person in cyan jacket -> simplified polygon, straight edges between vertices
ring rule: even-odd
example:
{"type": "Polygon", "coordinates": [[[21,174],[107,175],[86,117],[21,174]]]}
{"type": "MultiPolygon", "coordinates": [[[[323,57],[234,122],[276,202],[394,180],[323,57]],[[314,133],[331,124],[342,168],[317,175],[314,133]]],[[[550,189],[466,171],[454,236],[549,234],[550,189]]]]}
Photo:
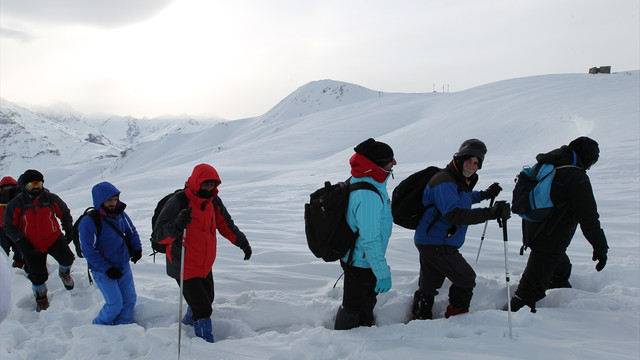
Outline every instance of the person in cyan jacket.
{"type": "Polygon", "coordinates": [[[549,219],[540,223],[522,221],[524,245],[532,249],[526,266],[514,295],[511,300],[511,311],[517,311],[526,305],[535,313],[535,303],[545,297],[547,289],[572,287],[569,282],[572,266],[566,252],[579,224],[584,236],[593,248],[592,260],[598,261],[595,267],[598,272],[605,267],[607,260],[608,244],[601,226],[592,187],[586,171],[597,162],[599,155],[599,147],[597,142],[585,136],[573,140],[569,144],[549,152],[540,154],[535,158],[539,164],[551,164],[557,167],[553,181],[550,196],[555,206],[549,219]],[[564,165],[573,165],[559,168],[564,165]]]}
{"type": "Polygon", "coordinates": [[[234,223],[218,194],[218,187],[221,181],[216,170],[208,164],[198,164],[185,184],[184,194],[177,193],[164,205],[156,223],[154,230],[159,244],[167,245],[166,260],[166,273],[180,284],[181,256],[184,247],[183,295],[188,305],[187,311],[181,322],[186,325],[193,325],[196,336],[203,338],[206,342],[213,342],[211,315],[214,298],[214,286],[212,268],[217,252],[217,231],[244,252],[244,260],[249,260],[253,251],[246,237],[234,223]],[[178,196],[185,195],[188,200],[188,207],[182,210],[178,196]],[[186,235],[183,239],[183,231],[186,235]]]}
{"type": "Polygon", "coordinates": [[[67,290],[71,290],[75,287],[70,272],[75,257],[68,245],[73,231],[73,220],[68,207],[62,199],[45,188],[43,174],[36,170],[28,169],[18,178],[18,186],[20,193],[8,203],[3,218],[3,229],[5,233],[21,251],[28,271],[28,275],[36,301],[36,311],[46,310],[49,306],[46,282],[49,276],[47,268],[47,255],[51,255],[59,264],[58,274],[67,290]],[[62,232],[58,219],[60,220],[66,236],[62,232]]]}
{"type": "Polygon", "coordinates": [[[477,170],[481,169],[487,150],[483,142],[476,139],[470,139],[463,142],[458,151],[445,169],[435,174],[428,183],[423,192],[423,205],[428,207],[417,227],[414,236],[414,242],[420,254],[420,265],[419,288],[415,293],[412,311],[414,319],[432,319],[432,310],[434,299],[447,277],[452,283],[449,289],[449,302],[445,314],[445,318],[468,312],[475,285],[476,273],[460,253],[459,248],[464,244],[468,225],[482,223],[490,219],[510,218],[509,204],[500,201],[490,208],[472,208],[472,204],[495,197],[500,193],[501,187],[496,182],[484,191],[473,190],[478,180],[477,170]]]}
{"type": "Polygon", "coordinates": [[[132,273],[129,261],[137,262],[142,256],[140,239],[136,229],[128,215],[124,211],[127,205],[119,200],[120,192],[115,186],[108,182],[102,182],[92,187],[92,195],[93,203],[96,213],[86,216],[79,222],[78,229],[82,253],[105,300],[104,305],[92,323],[106,325],[130,324],[133,320],[134,309],[137,297],[132,273]],[[99,232],[95,220],[100,220],[99,232]]]}
{"type": "Polygon", "coordinates": [[[344,271],[344,284],[342,304],[337,312],[334,329],[345,330],[361,326],[372,326],[375,322],[373,311],[377,301],[377,294],[389,291],[392,285],[390,268],[387,263],[385,256],[392,229],[392,220],[390,201],[386,187],[396,161],[392,149],[389,145],[369,138],[354,148],[355,154],[350,158],[351,176],[350,183],[367,182],[374,185],[380,194],[366,189],[354,190],[350,194],[346,217],[350,228],[359,234],[352,255],[351,250],[339,261],[344,271]]]}

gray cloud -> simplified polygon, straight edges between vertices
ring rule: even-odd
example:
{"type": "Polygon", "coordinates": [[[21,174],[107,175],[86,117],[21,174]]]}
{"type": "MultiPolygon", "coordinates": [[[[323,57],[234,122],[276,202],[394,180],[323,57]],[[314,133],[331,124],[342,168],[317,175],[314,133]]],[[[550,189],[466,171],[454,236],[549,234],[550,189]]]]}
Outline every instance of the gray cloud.
{"type": "Polygon", "coordinates": [[[21,31],[4,28],[0,28],[0,37],[15,40],[26,43],[34,39],[34,37],[27,33],[21,31]]]}
{"type": "MultiPolygon", "coordinates": [[[[82,0],[49,0],[45,1],[27,0],[1,0],[0,5],[0,12],[3,17],[10,17],[20,21],[33,22],[42,22],[54,24],[80,24],[104,28],[115,28],[147,20],[153,17],[170,5],[176,0],[114,0],[104,1],[82,0]]],[[[9,36],[5,32],[16,31],[3,29],[2,37],[9,36]]]]}

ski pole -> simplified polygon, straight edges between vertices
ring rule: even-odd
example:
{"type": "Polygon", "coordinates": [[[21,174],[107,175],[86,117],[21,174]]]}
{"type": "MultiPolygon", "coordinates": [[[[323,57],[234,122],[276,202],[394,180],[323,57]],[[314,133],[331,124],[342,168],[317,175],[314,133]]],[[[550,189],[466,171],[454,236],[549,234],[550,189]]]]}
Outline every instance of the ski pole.
{"type": "Polygon", "coordinates": [[[507,219],[503,217],[502,221],[503,233],[504,244],[505,262],[505,269],[507,296],[508,325],[509,327],[509,337],[512,338],[512,330],[511,315],[510,292],[510,276],[508,262],[508,247],[507,242],[508,244],[507,225],[507,219]]]}
{"type": "MultiPolygon", "coordinates": [[[[487,227],[489,220],[486,220],[485,222],[483,231],[481,236],[480,243],[477,255],[475,261],[475,265],[477,265],[481,249],[487,228],[487,227]]],[[[492,197],[490,203],[490,207],[494,207],[493,206],[495,198],[496,197],[492,197]]]]}
{"type": "Polygon", "coordinates": [[[184,246],[186,234],[186,226],[183,231],[181,243],[181,254],[180,277],[180,289],[179,312],[179,317],[178,319],[179,323],[178,346],[178,360],[180,359],[181,347],[181,336],[182,324],[183,292],[184,270],[185,246],[184,246]]]}

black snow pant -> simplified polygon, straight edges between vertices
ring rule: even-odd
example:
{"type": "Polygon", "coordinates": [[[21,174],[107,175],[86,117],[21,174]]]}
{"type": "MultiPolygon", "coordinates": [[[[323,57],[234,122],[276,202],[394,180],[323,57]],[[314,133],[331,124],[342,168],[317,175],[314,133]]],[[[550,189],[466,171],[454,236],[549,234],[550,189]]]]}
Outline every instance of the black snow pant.
{"type": "Polygon", "coordinates": [[[419,251],[420,255],[420,266],[419,289],[425,296],[430,297],[437,295],[444,282],[447,277],[452,283],[449,289],[449,302],[452,307],[459,309],[468,309],[472,298],[476,275],[473,269],[459,252],[456,247],[443,245],[427,245],[415,244],[419,251]]]}
{"type": "Polygon", "coordinates": [[[46,264],[47,259],[47,255],[51,255],[61,266],[71,267],[75,258],[73,252],[71,251],[65,238],[62,236],[56,240],[52,246],[48,248],[46,253],[36,252],[32,254],[23,254],[26,266],[28,269],[28,277],[34,286],[38,286],[44,284],[47,280],[49,275],[46,264]]]}
{"type": "Polygon", "coordinates": [[[572,266],[566,253],[549,253],[532,250],[515,294],[527,304],[536,302],[545,297],[545,293],[547,289],[554,288],[571,287],[568,280],[570,276],[572,266]]]}
{"type": "MultiPolygon", "coordinates": [[[[183,281],[183,295],[188,305],[190,306],[193,313],[193,321],[210,317],[212,313],[212,304],[214,300],[214,284],[211,270],[205,277],[200,277],[188,279],[183,281]]],[[[179,286],[179,279],[175,279],[177,280],[179,286]]]]}
{"type": "Polygon", "coordinates": [[[361,268],[349,265],[341,260],[341,265],[344,271],[343,301],[336,317],[335,330],[344,330],[354,328],[360,326],[372,326],[375,322],[373,310],[377,302],[377,294],[375,291],[375,287],[377,280],[373,272],[370,268],[361,268]]]}
{"type": "Polygon", "coordinates": [[[4,232],[5,231],[0,227],[0,245],[7,255],[8,257],[10,254],[10,250],[13,249],[13,261],[24,262],[24,260],[20,250],[13,242],[4,232]]]}

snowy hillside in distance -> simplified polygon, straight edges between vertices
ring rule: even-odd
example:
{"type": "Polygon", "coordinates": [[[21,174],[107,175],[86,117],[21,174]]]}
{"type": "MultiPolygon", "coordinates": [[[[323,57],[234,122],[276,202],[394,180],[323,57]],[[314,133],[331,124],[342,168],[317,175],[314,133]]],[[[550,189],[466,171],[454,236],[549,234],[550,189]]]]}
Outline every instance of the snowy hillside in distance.
{"type": "Polygon", "coordinates": [[[35,167],[40,163],[54,163],[60,165],[83,163],[89,160],[109,159],[113,161],[122,156],[123,152],[134,147],[139,143],[154,140],[170,134],[195,132],[224,120],[219,118],[195,119],[185,115],[138,119],[105,114],[82,115],[67,105],[60,103],[47,107],[26,108],[0,98],[0,152],[0,172],[12,173],[14,168],[22,169],[31,165],[35,167]]]}
{"type": "MultiPolygon", "coordinates": [[[[156,202],[167,193],[182,186],[196,164],[209,162],[221,175],[220,195],[232,216],[253,247],[253,257],[244,262],[242,251],[218,236],[218,256],[213,267],[216,295],[212,313],[214,345],[194,336],[192,327],[182,327],[181,359],[477,359],[637,359],[640,352],[640,114],[640,70],[610,74],[564,74],[529,77],[498,82],[455,93],[389,94],[338,81],[323,80],[303,85],[262,116],[187,126],[188,116],[179,122],[180,134],[161,126],[157,135],[146,122],[124,157],[118,152],[129,127],[127,118],[113,117],[103,129],[80,114],[77,131],[17,108],[22,117],[33,121],[25,129],[46,128],[54,150],[68,151],[70,158],[36,154],[50,148],[44,139],[36,136],[19,151],[28,159],[1,164],[0,175],[19,176],[28,166],[43,172],[47,187],[66,201],[76,219],[91,202],[90,187],[103,180],[110,181],[121,190],[121,198],[141,237],[144,255],[149,254],[150,219],[156,202]],[[483,225],[470,226],[461,252],[478,273],[470,313],[445,319],[448,280],[436,298],[432,321],[409,321],[410,307],[417,284],[419,265],[412,232],[394,225],[387,255],[394,287],[387,293],[379,295],[375,313],[378,326],[342,331],[332,331],[336,312],[342,298],[341,269],[337,263],[326,263],[309,253],[304,235],[303,210],[311,192],[327,181],[345,180],[349,175],[348,161],[355,145],[369,137],[388,143],[394,150],[398,163],[388,184],[389,193],[408,175],[429,165],[445,166],[464,139],[480,138],[489,148],[476,189],[481,190],[497,180],[504,189],[498,200],[510,200],[514,177],[523,165],[532,164],[536,154],[554,149],[584,134],[600,142],[600,160],[589,172],[603,227],[610,245],[609,260],[603,272],[595,272],[591,247],[578,230],[567,253],[573,262],[572,289],[551,289],[534,314],[525,310],[512,314],[513,337],[509,338],[507,313],[499,309],[506,303],[505,244],[496,222],[489,222],[478,264],[474,264],[483,225]],[[115,157],[98,158],[103,148],[76,139],[85,136],[84,121],[93,124],[113,145],[115,157]]],[[[144,257],[132,267],[138,296],[133,325],[110,327],[90,325],[103,303],[101,292],[87,281],[86,261],[77,258],[72,269],[77,288],[67,292],[55,274],[58,264],[48,258],[50,309],[37,314],[29,282],[22,270],[12,270],[12,312],[0,326],[0,359],[173,359],[177,358],[179,289],[174,281],[165,275],[164,258],[144,257]]],[[[508,223],[508,255],[511,293],[515,290],[528,257],[518,255],[521,239],[520,221],[514,216],[508,223]]],[[[15,105],[3,100],[2,111],[16,111],[15,105]]]]}

